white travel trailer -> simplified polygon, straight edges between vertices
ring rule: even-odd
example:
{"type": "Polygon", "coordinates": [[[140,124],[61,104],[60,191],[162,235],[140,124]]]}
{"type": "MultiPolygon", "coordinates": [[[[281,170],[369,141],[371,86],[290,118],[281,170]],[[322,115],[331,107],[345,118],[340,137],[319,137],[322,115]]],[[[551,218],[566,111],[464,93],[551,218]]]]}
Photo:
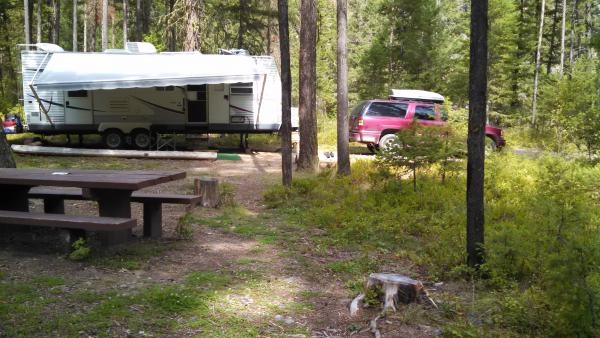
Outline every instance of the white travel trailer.
{"type": "Polygon", "coordinates": [[[109,50],[102,53],[88,53],[66,52],[58,46],[50,44],[38,44],[33,48],[21,52],[23,79],[24,107],[30,131],[41,134],[102,134],[106,147],[119,149],[128,139],[137,148],[149,148],[154,133],[268,133],[277,132],[281,125],[281,82],[274,59],[267,56],[223,55],[207,55],[196,52],[157,53],[153,46],[147,43],[129,43],[126,50],[109,50]]]}

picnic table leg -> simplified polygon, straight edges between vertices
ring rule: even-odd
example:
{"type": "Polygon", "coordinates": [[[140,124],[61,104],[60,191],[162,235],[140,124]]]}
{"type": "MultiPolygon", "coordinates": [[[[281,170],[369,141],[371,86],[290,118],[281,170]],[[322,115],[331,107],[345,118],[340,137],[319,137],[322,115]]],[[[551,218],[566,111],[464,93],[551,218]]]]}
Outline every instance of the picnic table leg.
{"type": "MultiPolygon", "coordinates": [[[[28,190],[32,187],[24,186],[3,185],[0,195],[0,209],[4,210],[28,212],[29,210],[28,190]]],[[[25,232],[29,231],[30,227],[14,226],[6,225],[1,227],[0,228],[0,236],[5,237],[17,232],[25,232]]]]}
{"type": "Polygon", "coordinates": [[[162,202],[144,202],[143,206],[144,228],[144,237],[159,238],[162,236],[162,202]]]}
{"type": "Polygon", "coordinates": [[[7,185],[2,187],[2,193],[0,193],[0,209],[4,210],[17,211],[22,211],[26,212],[29,211],[29,204],[28,193],[31,187],[27,186],[15,186],[7,185]]]}
{"type": "MultiPolygon", "coordinates": [[[[90,189],[90,194],[94,199],[98,201],[99,209],[99,216],[104,217],[110,217],[131,218],[131,191],[125,190],[95,189],[90,189]]],[[[100,235],[100,240],[106,245],[112,245],[127,242],[132,236],[131,230],[125,230],[121,231],[113,231],[102,233],[100,235]]]]}

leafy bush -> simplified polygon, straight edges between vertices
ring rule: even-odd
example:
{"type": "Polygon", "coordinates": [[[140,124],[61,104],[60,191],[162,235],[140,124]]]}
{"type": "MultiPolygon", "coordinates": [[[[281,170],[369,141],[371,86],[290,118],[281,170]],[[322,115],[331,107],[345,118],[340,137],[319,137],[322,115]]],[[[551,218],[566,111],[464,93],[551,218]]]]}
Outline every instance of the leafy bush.
{"type": "Polygon", "coordinates": [[[68,256],[70,260],[79,261],[84,260],[89,257],[91,250],[87,245],[87,244],[84,238],[80,238],[77,240],[72,244],[73,250],[68,256]]]}

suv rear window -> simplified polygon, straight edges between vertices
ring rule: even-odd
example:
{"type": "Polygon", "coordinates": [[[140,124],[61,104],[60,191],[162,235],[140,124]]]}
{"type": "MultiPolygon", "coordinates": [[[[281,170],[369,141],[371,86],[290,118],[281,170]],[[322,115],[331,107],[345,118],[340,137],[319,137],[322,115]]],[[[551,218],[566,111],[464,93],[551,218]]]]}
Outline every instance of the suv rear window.
{"type": "Polygon", "coordinates": [[[373,102],[370,106],[366,115],[369,116],[383,117],[387,117],[404,118],[406,114],[408,108],[408,104],[404,103],[379,102],[373,102]]]}
{"type": "Polygon", "coordinates": [[[362,101],[353,109],[351,113],[351,117],[356,118],[360,116],[366,103],[365,101],[362,101]]]}

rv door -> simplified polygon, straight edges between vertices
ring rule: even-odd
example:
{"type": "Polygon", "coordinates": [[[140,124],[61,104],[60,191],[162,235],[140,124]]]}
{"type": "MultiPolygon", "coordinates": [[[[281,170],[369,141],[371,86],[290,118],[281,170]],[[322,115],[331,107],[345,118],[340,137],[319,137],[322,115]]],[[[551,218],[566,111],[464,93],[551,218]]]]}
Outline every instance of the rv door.
{"type": "Polygon", "coordinates": [[[230,123],[235,124],[254,124],[254,102],[253,83],[238,83],[230,85],[229,107],[230,109],[230,123]]]}
{"type": "Polygon", "coordinates": [[[70,91],[66,92],[65,103],[65,124],[86,125],[93,125],[92,98],[92,91],[78,90],[76,91],[70,91]]]}
{"type": "Polygon", "coordinates": [[[208,98],[207,85],[187,85],[187,105],[188,123],[208,123],[208,98]]]}

